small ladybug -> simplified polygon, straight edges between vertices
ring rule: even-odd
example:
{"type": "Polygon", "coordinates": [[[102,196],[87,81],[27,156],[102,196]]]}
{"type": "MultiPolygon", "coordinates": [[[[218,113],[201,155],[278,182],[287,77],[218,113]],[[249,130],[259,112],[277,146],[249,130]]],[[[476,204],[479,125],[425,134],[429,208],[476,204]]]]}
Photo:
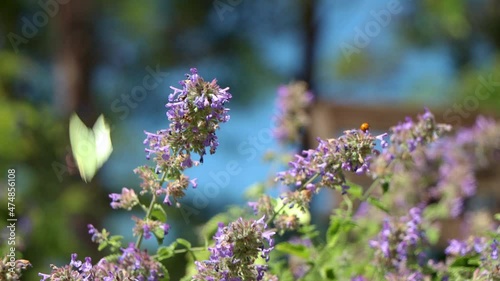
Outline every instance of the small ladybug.
{"type": "Polygon", "coordinates": [[[365,122],[366,123],[361,124],[360,129],[361,130],[366,133],[370,128],[370,125],[369,124],[365,122]]]}

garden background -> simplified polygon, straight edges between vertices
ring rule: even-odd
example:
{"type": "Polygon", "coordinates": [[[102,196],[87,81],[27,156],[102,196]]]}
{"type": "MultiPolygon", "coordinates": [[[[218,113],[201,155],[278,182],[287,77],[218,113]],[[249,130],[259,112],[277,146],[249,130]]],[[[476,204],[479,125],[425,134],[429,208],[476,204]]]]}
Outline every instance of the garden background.
{"type": "MultiPolygon", "coordinates": [[[[352,108],[371,108],[383,115],[386,108],[411,108],[409,116],[427,106],[439,109],[437,119],[457,126],[482,112],[500,114],[500,3],[493,0],[389,1],[274,1],[254,0],[176,1],[42,0],[20,0],[3,2],[0,12],[0,148],[1,189],[0,230],[1,247],[6,246],[7,190],[7,169],[15,167],[17,179],[16,212],[19,221],[16,228],[17,250],[34,265],[26,274],[26,280],[36,280],[38,271],[47,272],[50,264],[64,264],[73,251],[82,256],[99,257],[85,227],[90,223],[129,235],[133,222],[125,212],[113,211],[109,206],[108,193],[120,191],[122,187],[135,188],[139,181],[131,170],[146,163],[143,144],[144,132],[168,127],[164,105],[171,90],[191,67],[197,67],[205,79],[217,78],[220,85],[229,86],[232,94],[231,119],[219,133],[220,151],[187,174],[198,178],[198,188],[189,192],[182,202],[191,208],[186,214],[178,210],[168,212],[172,231],[167,238],[180,236],[196,243],[195,228],[231,204],[243,204],[245,187],[269,179],[271,166],[261,159],[271,150],[277,149],[277,142],[271,138],[277,86],[296,80],[306,80],[317,99],[352,108]],[[68,131],[68,118],[75,110],[89,127],[102,112],[111,124],[114,150],[110,158],[91,183],[82,182],[71,160],[68,131]],[[476,91],[480,85],[487,91],[476,91]]],[[[332,196],[319,196],[313,207],[313,221],[326,224],[333,203],[332,196]]],[[[173,281],[184,274],[171,269],[185,262],[181,256],[168,260],[167,266],[173,281]]],[[[357,116],[372,124],[373,131],[382,132],[389,128],[384,125],[378,126],[373,114],[369,117],[357,116]]],[[[314,145],[305,139],[303,146],[314,145]]],[[[347,129],[341,122],[336,128],[347,129]]]]}

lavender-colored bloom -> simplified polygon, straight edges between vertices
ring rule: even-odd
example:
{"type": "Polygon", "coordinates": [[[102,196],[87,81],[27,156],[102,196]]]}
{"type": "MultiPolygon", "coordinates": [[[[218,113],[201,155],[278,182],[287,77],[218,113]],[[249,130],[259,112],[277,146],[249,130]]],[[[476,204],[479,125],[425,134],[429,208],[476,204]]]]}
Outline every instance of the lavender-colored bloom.
{"type": "Polygon", "coordinates": [[[278,114],[276,118],[276,129],[274,130],[274,134],[278,141],[284,144],[297,144],[301,139],[301,130],[309,124],[309,117],[306,111],[313,99],[313,96],[311,92],[307,90],[307,84],[304,82],[294,82],[287,85],[283,85],[278,88],[278,96],[277,100],[278,114]]]}
{"type": "Polygon", "coordinates": [[[77,259],[77,255],[78,254],[75,253],[71,254],[71,258],[70,265],[71,266],[79,268],[82,264],[82,262],[78,260],[77,259]]]}
{"type": "MultiPolygon", "coordinates": [[[[92,224],[88,224],[87,226],[89,230],[88,233],[92,235],[91,237],[91,241],[96,243],[100,243],[108,237],[104,237],[103,234],[98,231],[92,224]]],[[[77,255],[75,254],[73,254],[72,257],[73,259],[73,255],[77,255]]]]}
{"type": "Polygon", "coordinates": [[[408,158],[408,155],[418,148],[434,142],[442,135],[451,129],[450,125],[438,124],[436,123],[433,115],[426,109],[424,114],[418,116],[418,120],[416,122],[408,117],[402,122],[390,129],[390,145],[385,140],[386,135],[377,136],[378,139],[382,141],[382,145],[383,149],[381,154],[375,159],[374,164],[375,175],[382,177],[387,173],[391,173],[393,171],[386,170],[390,163],[396,159],[401,159],[408,158]]]}
{"type": "Polygon", "coordinates": [[[90,257],[86,257],[85,260],[85,262],[81,264],[81,271],[87,273],[91,271],[92,267],[91,259],[90,257]]]}
{"type": "Polygon", "coordinates": [[[133,189],[128,189],[124,187],[121,194],[113,193],[108,196],[112,199],[111,207],[114,209],[121,208],[128,210],[131,210],[133,207],[139,203],[138,197],[137,196],[133,189]]]}
{"type": "Polygon", "coordinates": [[[135,217],[133,217],[133,221],[134,220],[136,224],[134,228],[134,235],[139,235],[143,234],[145,239],[147,239],[151,238],[152,234],[159,233],[156,231],[163,231],[164,235],[167,235],[170,228],[170,225],[167,224],[157,220],[145,220],[135,217]]]}
{"type": "Polygon", "coordinates": [[[152,259],[145,251],[141,251],[135,248],[133,242],[128,248],[122,249],[122,255],[115,261],[109,261],[105,259],[101,259],[97,264],[93,265],[90,257],[86,257],[84,262],[77,260],[76,254],[72,254],[70,264],[60,267],[51,264],[51,274],[38,273],[42,280],[116,280],[115,277],[119,276],[121,280],[141,280],[156,281],[161,279],[164,275],[162,267],[160,263],[152,259]]]}
{"type": "Polygon", "coordinates": [[[151,236],[151,230],[148,224],[144,224],[142,228],[143,228],[143,232],[144,236],[145,239],[149,239],[151,236]]]}
{"type": "MultiPolygon", "coordinates": [[[[371,155],[375,153],[374,146],[375,137],[360,130],[349,130],[337,139],[333,139],[323,140],[318,138],[319,145],[316,149],[303,151],[301,155],[295,155],[294,160],[289,163],[289,168],[287,171],[278,173],[276,180],[281,181],[287,185],[294,185],[300,187],[307,183],[307,191],[315,192],[324,187],[333,188],[338,187],[345,192],[348,189],[346,185],[345,172],[349,172],[354,171],[358,174],[366,174],[370,172],[370,163],[371,155]],[[318,180],[311,182],[312,178],[318,176],[318,180]]],[[[297,203],[300,207],[306,208],[311,196],[304,196],[292,193],[302,192],[299,190],[285,195],[287,198],[286,203],[297,203]]]]}
{"type": "Polygon", "coordinates": [[[438,203],[445,205],[449,216],[456,217],[462,214],[464,210],[464,201],[475,194],[477,185],[475,175],[476,171],[496,163],[500,160],[495,153],[500,145],[500,125],[493,120],[478,117],[474,127],[460,129],[455,136],[447,136],[439,138],[448,128],[447,126],[436,124],[431,114],[427,112],[416,121],[410,119],[391,129],[391,144],[383,150],[379,156],[374,158],[370,166],[373,175],[389,185],[394,202],[404,202],[408,206],[425,206],[438,203]],[[412,142],[412,146],[405,145],[412,142]]]}
{"type": "Polygon", "coordinates": [[[169,232],[170,228],[171,228],[169,224],[165,223],[166,224],[163,224],[164,235],[167,235],[169,232]]]}
{"type": "Polygon", "coordinates": [[[452,239],[449,244],[447,248],[445,249],[445,253],[448,255],[458,255],[463,256],[468,253],[467,246],[467,244],[461,241],[454,239],[452,239]]]}
{"type": "Polygon", "coordinates": [[[247,203],[249,207],[251,207],[255,215],[259,216],[272,217],[273,217],[275,212],[274,207],[275,207],[273,203],[272,202],[272,198],[268,195],[264,194],[259,198],[257,202],[249,202],[247,203]]]}
{"type": "Polygon", "coordinates": [[[498,243],[496,239],[494,240],[493,241],[491,245],[491,259],[496,260],[498,259],[498,243]]]}
{"type": "Polygon", "coordinates": [[[272,238],[274,231],[266,230],[267,226],[263,217],[258,220],[244,220],[241,218],[227,226],[220,223],[217,231],[214,237],[215,245],[209,248],[210,254],[210,259],[202,262],[195,262],[198,272],[193,278],[194,280],[262,280],[264,273],[267,269],[267,266],[255,264],[255,260],[261,256],[268,260],[270,251],[274,248],[274,241],[272,238]]]}
{"type": "Polygon", "coordinates": [[[253,211],[256,216],[258,213],[258,209],[259,203],[257,202],[248,202],[247,205],[252,208],[253,211]]]}
{"type": "Polygon", "coordinates": [[[383,134],[376,136],[376,139],[380,141],[381,142],[381,146],[382,148],[386,148],[390,145],[389,144],[386,140],[387,135],[388,137],[388,133],[383,133],[383,134]]]}
{"type": "Polygon", "coordinates": [[[422,225],[421,208],[412,208],[407,216],[402,217],[397,220],[385,220],[381,230],[376,239],[369,241],[370,247],[374,248],[376,252],[376,257],[377,263],[384,267],[388,272],[394,276],[414,276],[418,279],[404,279],[407,280],[421,280],[416,277],[420,276],[418,271],[406,271],[407,265],[413,263],[422,264],[425,258],[424,247],[427,242],[427,238],[425,237],[422,225]]]}
{"type": "Polygon", "coordinates": [[[181,89],[170,87],[174,91],[169,95],[166,114],[170,124],[169,128],[154,133],[146,132],[146,138],[144,142],[147,146],[146,150],[148,160],[153,154],[157,165],[157,170],[163,170],[173,175],[183,170],[199,163],[191,159],[191,153],[196,153],[200,155],[201,163],[208,147],[211,155],[216,152],[218,141],[215,131],[219,128],[220,124],[229,121],[229,109],[224,106],[232,97],[227,88],[220,88],[215,80],[208,82],[204,81],[195,68],[191,68],[191,73],[186,80],[180,81],[181,89]]]}
{"type": "Polygon", "coordinates": [[[391,236],[391,226],[390,224],[386,219],[383,223],[381,232],[380,232],[377,240],[371,240],[369,243],[370,247],[380,250],[380,251],[385,258],[390,258],[390,253],[389,240],[391,236]]]}
{"type": "MultiPolygon", "coordinates": [[[[197,185],[196,179],[191,179],[181,173],[186,169],[203,162],[203,157],[209,148],[210,154],[214,154],[219,143],[215,133],[221,124],[229,120],[228,109],[224,106],[232,97],[227,88],[222,89],[217,85],[217,81],[206,82],[198,74],[196,69],[192,68],[187,80],[180,81],[182,89],[171,87],[173,91],[168,97],[167,110],[166,114],[170,124],[168,129],[159,130],[155,133],[145,132],[146,136],[144,142],[148,160],[153,156],[156,163],[154,171],[146,167],[141,167],[135,170],[143,180],[141,186],[144,192],[149,192],[158,196],[164,195],[164,203],[168,205],[178,204],[178,199],[183,197],[190,183],[195,189],[197,185]],[[163,179],[171,180],[165,189],[161,186],[163,179]],[[198,153],[201,159],[197,161],[192,159],[192,153],[198,153]],[[156,175],[164,172],[162,180],[156,175]]],[[[121,206],[119,201],[124,199],[113,194],[113,207],[121,206]]]]}
{"type": "Polygon", "coordinates": [[[478,261],[477,269],[473,274],[465,273],[464,278],[477,278],[477,280],[496,280],[500,277],[500,273],[497,268],[500,268],[500,262],[498,258],[498,243],[496,239],[490,240],[484,237],[474,237],[472,236],[463,241],[455,240],[451,240],[445,251],[447,255],[447,264],[452,264],[457,259],[463,257],[472,257],[478,261]]]}
{"type": "Polygon", "coordinates": [[[485,249],[487,244],[485,239],[480,237],[470,237],[469,239],[462,241],[454,239],[450,240],[448,247],[445,250],[445,254],[449,256],[465,256],[471,254],[478,254],[482,253],[485,249]]]}

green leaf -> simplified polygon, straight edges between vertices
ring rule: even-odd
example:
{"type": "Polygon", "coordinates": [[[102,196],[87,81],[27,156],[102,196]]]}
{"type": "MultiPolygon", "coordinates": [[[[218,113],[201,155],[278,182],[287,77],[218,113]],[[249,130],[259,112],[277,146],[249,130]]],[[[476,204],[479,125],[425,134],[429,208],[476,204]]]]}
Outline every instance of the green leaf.
{"type": "Polygon", "coordinates": [[[108,240],[108,242],[110,246],[110,250],[113,252],[114,252],[119,249],[120,249],[122,245],[121,241],[123,240],[123,236],[119,235],[112,235],[108,240]]]}
{"type": "Polygon", "coordinates": [[[151,215],[152,218],[158,221],[165,222],[167,221],[167,215],[165,211],[161,205],[157,203],[155,203],[152,210],[151,215]]]}
{"type": "Polygon", "coordinates": [[[342,225],[342,221],[341,219],[337,217],[338,218],[332,218],[331,221],[329,228],[328,228],[326,237],[327,243],[330,243],[332,241],[336,240],[336,238],[338,234],[340,231],[342,225]]]}
{"type": "Polygon", "coordinates": [[[439,239],[440,235],[440,232],[438,228],[436,227],[429,227],[426,231],[426,236],[429,242],[433,245],[437,243],[439,239]]]}
{"type": "Polygon", "coordinates": [[[334,245],[341,235],[346,233],[350,231],[352,227],[356,225],[349,217],[345,217],[346,215],[343,210],[338,209],[336,214],[332,215],[330,219],[330,224],[326,234],[326,239],[329,246],[334,245]]]}
{"type": "Polygon", "coordinates": [[[299,244],[294,244],[287,242],[283,242],[276,245],[275,249],[279,251],[287,254],[296,256],[300,257],[304,259],[308,259],[310,255],[310,251],[309,250],[305,245],[299,244]]]}
{"type": "Polygon", "coordinates": [[[124,237],[120,235],[114,235],[112,236],[111,236],[109,240],[114,242],[115,241],[119,241],[123,240],[124,237]]]}
{"type": "Polygon", "coordinates": [[[385,213],[389,213],[389,211],[387,207],[381,202],[378,199],[371,197],[370,196],[367,200],[368,203],[377,208],[385,212],[385,213]]]}
{"type": "Polygon", "coordinates": [[[185,246],[187,249],[191,249],[192,246],[190,242],[184,239],[180,238],[178,238],[177,240],[176,238],[176,242],[181,245],[185,246]]]}
{"type": "Polygon", "coordinates": [[[350,181],[347,181],[347,185],[349,186],[348,193],[349,194],[354,198],[360,199],[363,195],[363,187],[350,181]]]}
{"type": "Polygon", "coordinates": [[[120,254],[110,254],[112,255],[105,256],[104,259],[109,262],[115,262],[119,260],[122,255],[120,254]]]}
{"type": "Polygon", "coordinates": [[[316,229],[316,226],[314,225],[302,225],[297,231],[310,239],[312,239],[319,236],[320,235],[320,231],[316,229]]]}
{"type": "Polygon", "coordinates": [[[389,183],[388,181],[384,181],[381,186],[383,191],[383,194],[387,193],[389,189],[389,183]]]}
{"type": "Polygon", "coordinates": [[[335,280],[336,276],[334,272],[333,268],[327,267],[329,268],[324,268],[323,270],[323,274],[322,274],[324,278],[323,280],[335,280]]]}
{"type": "Polygon", "coordinates": [[[100,243],[98,247],[98,251],[102,251],[104,249],[108,246],[108,243],[105,241],[104,241],[100,243]]]}
{"type": "Polygon", "coordinates": [[[164,275],[164,277],[160,280],[163,281],[170,281],[170,277],[169,272],[166,267],[162,264],[161,263],[159,264],[163,271],[164,275]]]}
{"type": "Polygon", "coordinates": [[[157,250],[158,261],[161,261],[169,258],[173,256],[174,256],[174,251],[175,243],[174,245],[166,246],[160,246],[157,250]]]}
{"type": "Polygon", "coordinates": [[[474,255],[476,256],[468,256],[458,257],[450,266],[450,268],[456,268],[467,269],[472,268],[472,270],[475,270],[477,268],[479,259],[479,255],[474,255]]]}
{"type": "Polygon", "coordinates": [[[153,233],[157,240],[158,244],[162,244],[165,234],[164,229],[160,227],[158,227],[153,230],[153,233]]]}

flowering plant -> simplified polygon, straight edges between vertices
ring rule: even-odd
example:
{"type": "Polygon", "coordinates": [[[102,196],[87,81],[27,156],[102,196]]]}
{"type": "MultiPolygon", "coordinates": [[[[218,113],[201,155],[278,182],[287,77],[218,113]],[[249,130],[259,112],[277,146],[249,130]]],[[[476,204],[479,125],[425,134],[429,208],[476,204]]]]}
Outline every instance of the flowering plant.
{"type": "MultiPolygon", "coordinates": [[[[229,121],[229,110],[226,105],[232,97],[227,88],[221,88],[215,80],[207,82],[196,71],[192,68],[187,80],[180,81],[181,89],[172,87],[173,92],[168,98],[166,115],[170,123],[168,128],[145,133],[146,157],[154,161],[154,167],[142,166],[133,171],[143,180],[138,189],[124,187],[121,192],[110,195],[112,208],[130,210],[138,207],[144,211],[144,218],[134,217],[136,242],[124,246],[121,237],[88,225],[92,241],[97,243],[100,250],[107,248],[113,253],[96,262],[88,258],[80,261],[75,253],[67,266],[51,266],[50,272],[39,274],[42,280],[169,280],[169,273],[162,262],[178,254],[190,255],[192,261],[183,280],[468,280],[500,280],[500,260],[498,254],[500,229],[489,214],[472,209],[468,204],[478,190],[477,173],[492,167],[500,161],[500,124],[491,119],[480,117],[472,128],[460,129],[454,133],[449,125],[437,123],[432,113],[427,110],[415,120],[408,118],[381,135],[373,135],[367,127],[348,130],[337,138],[319,139],[317,148],[305,150],[290,158],[287,169],[277,174],[273,184],[261,184],[252,195],[247,207],[237,209],[237,218],[229,222],[219,222],[210,234],[214,240],[201,247],[193,247],[189,241],[179,238],[167,246],[163,245],[163,238],[169,234],[170,226],[167,222],[167,213],[173,208],[182,206],[179,202],[188,187],[197,188],[197,181],[184,174],[185,169],[201,164],[208,151],[215,153],[219,144],[216,132],[222,123],[229,121]],[[327,229],[323,230],[311,223],[309,212],[314,195],[328,190],[333,191],[339,204],[332,210],[327,229]],[[446,238],[442,233],[444,220],[461,217],[464,231],[446,238]],[[142,241],[154,236],[159,244],[154,254],[142,249],[142,241]],[[373,180],[370,186],[364,187],[350,180],[356,175],[365,175],[373,180]],[[267,191],[279,184],[285,191],[277,198],[271,197],[267,191]],[[480,213],[487,222],[479,224],[480,213]]],[[[296,144],[309,121],[306,113],[312,97],[304,83],[281,86],[279,93],[280,115],[277,119],[276,138],[285,145],[296,144]]],[[[25,267],[20,266],[14,274],[2,273],[5,280],[17,280],[25,267]]],[[[221,218],[217,216],[207,224],[221,218]]]]}

